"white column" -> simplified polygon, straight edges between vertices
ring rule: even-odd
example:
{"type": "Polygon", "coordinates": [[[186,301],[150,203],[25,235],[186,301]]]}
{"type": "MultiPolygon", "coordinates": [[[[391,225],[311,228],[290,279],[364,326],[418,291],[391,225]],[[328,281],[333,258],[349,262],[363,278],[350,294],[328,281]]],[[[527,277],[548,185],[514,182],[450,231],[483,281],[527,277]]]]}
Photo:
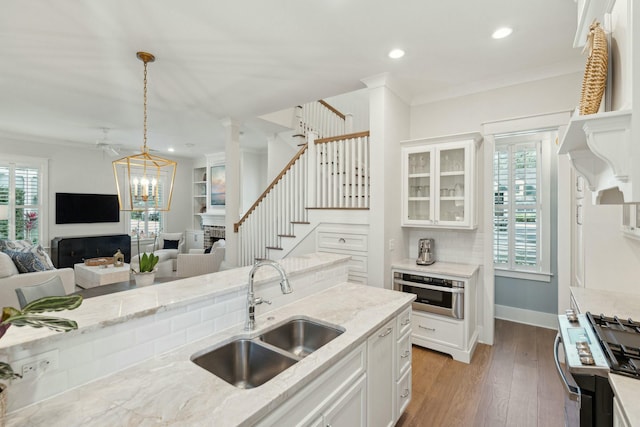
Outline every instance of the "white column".
{"type": "Polygon", "coordinates": [[[220,121],[225,129],[225,151],[226,199],[225,226],[226,244],[225,255],[226,261],[230,266],[234,266],[238,265],[238,251],[239,249],[237,233],[234,233],[234,226],[239,220],[241,193],[240,168],[241,163],[239,133],[240,125],[239,121],[231,118],[227,118],[220,121]]]}
{"type": "Polygon", "coordinates": [[[409,137],[410,103],[401,97],[391,76],[386,73],[361,80],[369,87],[370,136],[369,150],[370,189],[368,275],[368,284],[378,287],[391,288],[391,261],[402,258],[406,250],[396,250],[395,248],[405,248],[405,236],[400,226],[401,210],[401,179],[399,170],[401,164],[399,142],[409,137]]]}
{"type": "Polygon", "coordinates": [[[306,202],[306,207],[317,207],[316,192],[317,167],[316,148],[315,140],[317,139],[317,135],[313,132],[309,132],[307,138],[307,186],[306,191],[307,195],[306,202]]]}

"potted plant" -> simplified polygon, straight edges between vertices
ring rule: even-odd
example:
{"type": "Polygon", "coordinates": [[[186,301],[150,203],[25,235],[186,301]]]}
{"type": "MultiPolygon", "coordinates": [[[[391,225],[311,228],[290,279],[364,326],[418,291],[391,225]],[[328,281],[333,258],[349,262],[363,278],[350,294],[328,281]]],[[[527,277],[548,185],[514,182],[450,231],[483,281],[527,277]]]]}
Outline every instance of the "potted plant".
{"type": "MultiPolygon", "coordinates": [[[[138,235],[137,243],[139,266],[138,271],[131,267],[137,286],[144,286],[151,285],[155,278],[155,268],[159,260],[159,256],[156,256],[153,252],[140,254],[140,239],[138,235]]],[[[157,236],[155,237],[153,247],[155,247],[157,236]]]]}
{"type": "MultiPolygon", "coordinates": [[[[78,295],[69,295],[65,296],[56,296],[44,297],[27,304],[22,310],[12,307],[3,307],[0,322],[0,340],[12,324],[17,327],[29,326],[36,328],[46,327],[52,330],[62,332],[66,332],[77,328],[78,326],[76,322],[72,320],[40,314],[40,313],[65,310],[72,310],[80,306],[82,302],[82,296],[78,295]]],[[[16,373],[8,363],[4,362],[0,362],[0,380],[10,381],[21,377],[20,373],[16,373]]],[[[6,409],[6,385],[0,383],[0,426],[4,425],[4,421],[6,409]]]]}

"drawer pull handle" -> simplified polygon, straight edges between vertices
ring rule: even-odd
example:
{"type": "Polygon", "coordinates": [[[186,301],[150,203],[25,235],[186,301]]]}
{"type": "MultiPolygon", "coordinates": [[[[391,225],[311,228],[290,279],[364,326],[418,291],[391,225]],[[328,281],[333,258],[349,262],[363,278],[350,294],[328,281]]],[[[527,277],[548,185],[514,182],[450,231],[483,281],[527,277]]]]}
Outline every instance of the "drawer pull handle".
{"type": "Polygon", "coordinates": [[[418,325],[419,328],[435,332],[437,330],[434,328],[432,328],[421,325],[418,325]]]}
{"type": "Polygon", "coordinates": [[[346,243],[346,240],[343,238],[339,238],[338,242],[341,243],[346,243]]]}
{"type": "Polygon", "coordinates": [[[407,349],[401,356],[401,358],[405,358],[409,357],[410,353],[409,349],[408,351],[407,349]]]}
{"type": "Polygon", "coordinates": [[[384,337],[388,335],[392,332],[392,328],[388,328],[385,332],[380,334],[379,337],[384,337]]]}
{"type": "Polygon", "coordinates": [[[403,393],[400,397],[403,398],[405,398],[409,396],[409,390],[407,389],[405,389],[403,393]]]}
{"type": "Polygon", "coordinates": [[[411,323],[409,322],[411,321],[410,318],[408,318],[400,324],[402,325],[400,326],[405,326],[411,323]]]}

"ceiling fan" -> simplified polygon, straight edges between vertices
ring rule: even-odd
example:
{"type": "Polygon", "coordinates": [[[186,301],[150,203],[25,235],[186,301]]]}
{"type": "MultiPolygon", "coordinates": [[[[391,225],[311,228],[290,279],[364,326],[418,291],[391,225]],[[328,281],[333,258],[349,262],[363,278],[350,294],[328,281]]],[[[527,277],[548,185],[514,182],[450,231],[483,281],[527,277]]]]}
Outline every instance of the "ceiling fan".
{"type": "Polygon", "coordinates": [[[109,128],[102,128],[103,134],[103,138],[96,141],[96,147],[100,149],[103,153],[104,156],[105,152],[109,157],[117,157],[121,155],[121,148],[122,148],[120,144],[115,144],[111,143],[108,137],[109,128]]]}

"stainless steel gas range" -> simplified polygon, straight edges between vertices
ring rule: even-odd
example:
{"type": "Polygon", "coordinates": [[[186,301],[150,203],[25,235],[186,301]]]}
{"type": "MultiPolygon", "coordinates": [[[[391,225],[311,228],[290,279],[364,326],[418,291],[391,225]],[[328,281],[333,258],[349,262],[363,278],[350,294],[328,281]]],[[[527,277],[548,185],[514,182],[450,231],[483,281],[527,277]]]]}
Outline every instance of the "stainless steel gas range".
{"type": "Polygon", "coordinates": [[[565,425],[570,426],[581,426],[606,427],[613,426],[613,393],[608,380],[608,376],[610,372],[640,379],[640,322],[601,315],[578,314],[568,309],[566,314],[558,316],[559,330],[556,340],[554,354],[557,369],[566,390],[565,407],[565,425]],[[562,345],[565,357],[564,366],[560,364],[559,346],[562,345]]]}

